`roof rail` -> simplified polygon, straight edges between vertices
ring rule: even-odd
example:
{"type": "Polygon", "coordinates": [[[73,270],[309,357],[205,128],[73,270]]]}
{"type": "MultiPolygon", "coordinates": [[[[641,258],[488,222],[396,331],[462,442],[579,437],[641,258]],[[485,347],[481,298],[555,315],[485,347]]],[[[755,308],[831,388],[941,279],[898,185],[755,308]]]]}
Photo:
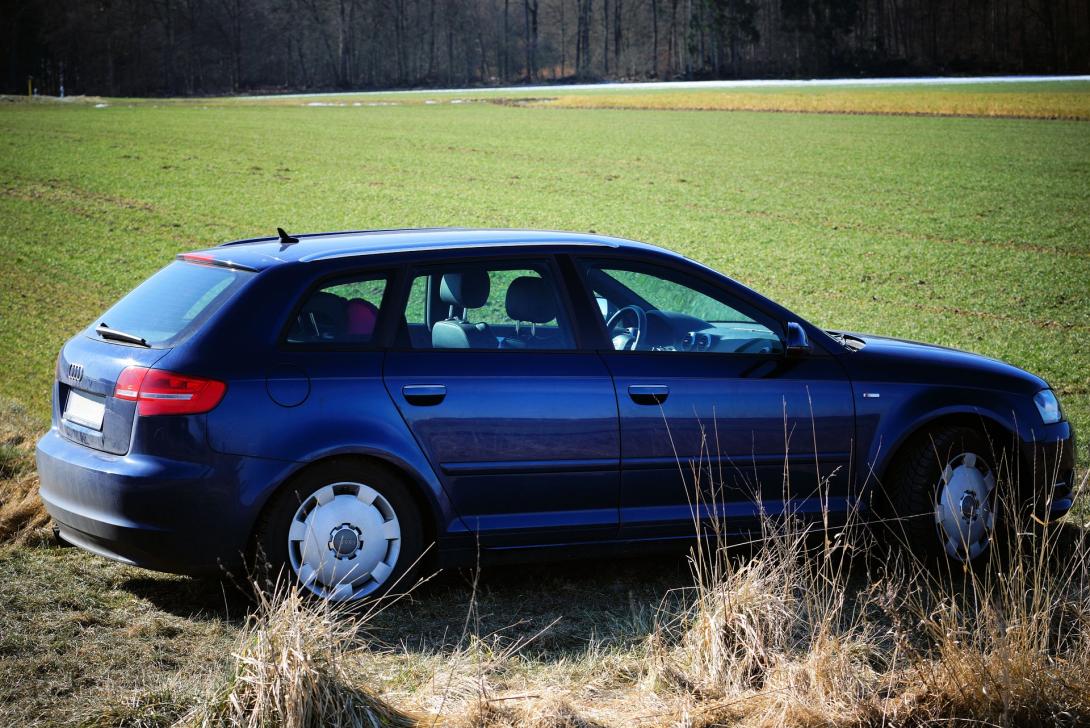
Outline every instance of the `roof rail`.
{"type": "MultiPolygon", "coordinates": [[[[345,235],[358,235],[403,232],[422,232],[444,230],[462,230],[466,228],[458,227],[426,227],[424,228],[400,228],[340,231],[299,234],[295,234],[291,236],[297,239],[345,235]]],[[[222,243],[218,247],[225,247],[244,244],[266,242],[278,242],[281,238],[277,235],[243,239],[222,243]]]]}

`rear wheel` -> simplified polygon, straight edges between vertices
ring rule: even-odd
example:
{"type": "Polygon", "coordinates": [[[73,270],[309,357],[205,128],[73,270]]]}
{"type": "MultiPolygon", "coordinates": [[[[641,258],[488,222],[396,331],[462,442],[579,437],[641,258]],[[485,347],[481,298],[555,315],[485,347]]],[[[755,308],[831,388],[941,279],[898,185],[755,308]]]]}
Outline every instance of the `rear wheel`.
{"type": "Polygon", "coordinates": [[[976,429],[962,426],[944,426],[931,429],[909,443],[893,465],[891,481],[887,489],[893,518],[889,526],[894,535],[918,555],[966,564],[980,561],[986,556],[996,537],[1001,520],[998,512],[997,463],[1002,461],[986,434],[976,429]]]}
{"type": "Polygon", "coordinates": [[[415,503],[400,480],[383,470],[347,460],[319,465],[306,471],[275,497],[266,510],[256,534],[256,546],[272,576],[289,573],[307,590],[319,597],[335,601],[348,601],[380,596],[397,586],[407,588],[412,568],[422,549],[420,515],[415,503]]]}

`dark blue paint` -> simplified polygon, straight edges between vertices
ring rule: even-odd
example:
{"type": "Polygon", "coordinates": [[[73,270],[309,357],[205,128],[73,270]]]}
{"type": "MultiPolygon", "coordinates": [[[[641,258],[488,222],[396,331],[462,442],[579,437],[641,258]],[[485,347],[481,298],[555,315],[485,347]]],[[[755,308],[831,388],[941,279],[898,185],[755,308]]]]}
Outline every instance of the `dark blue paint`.
{"type": "Polygon", "coordinates": [[[479,532],[482,545],[488,546],[506,541],[614,539],[618,524],[618,456],[617,408],[612,379],[596,353],[544,353],[510,356],[506,349],[493,352],[445,351],[390,352],[386,355],[385,378],[389,393],[428,459],[442,471],[449,493],[469,532],[479,532]],[[416,405],[404,396],[404,388],[442,381],[447,394],[435,405],[416,405]]]}
{"type": "MultiPolygon", "coordinates": [[[[150,349],[98,340],[90,329],[74,336],[61,351],[51,430],[37,446],[42,498],[67,539],[97,553],[165,571],[199,571],[236,563],[264,506],[275,490],[308,465],[335,456],[376,458],[404,475],[422,506],[427,530],[449,562],[472,560],[478,545],[488,553],[578,544],[584,552],[625,544],[651,544],[691,537],[693,468],[723,487],[700,491],[699,515],[721,517],[730,531],[754,526],[759,502],[766,513],[792,512],[817,518],[824,506],[836,517],[863,503],[907,437],[938,418],[954,415],[982,418],[1010,432],[1034,473],[1071,473],[1075,438],[1067,421],[1044,426],[1031,400],[1046,382],[1017,368],[965,352],[869,336],[862,351],[848,351],[819,329],[766,298],[703,266],[653,246],[591,235],[521,231],[449,231],[439,230],[305,236],[296,246],[263,239],[204,252],[259,271],[193,335],[172,349],[150,349]],[[384,308],[373,349],[322,350],[286,347],[279,341],[300,297],[323,281],[363,270],[387,271],[394,291],[406,284],[405,265],[494,256],[509,259],[523,254],[555,259],[563,267],[580,343],[579,351],[408,351],[394,347],[392,308],[384,308]],[[615,256],[682,270],[757,308],[782,325],[799,321],[814,346],[809,356],[613,352],[606,342],[568,256],[615,256]],[[224,401],[206,416],[134,417],[134,404],[110,396],[120,370],[136,363],[227,382],[224,401]],[[102,433],[65,422],[59,417],[72,385],[108,398],[102,433]],[[85,365],[84,380],[74,383],[66,375],[70,362],[85,365]]],[[[1070,489],[1055,494],[1054,517],[1071,506],[1070,489]]]]}

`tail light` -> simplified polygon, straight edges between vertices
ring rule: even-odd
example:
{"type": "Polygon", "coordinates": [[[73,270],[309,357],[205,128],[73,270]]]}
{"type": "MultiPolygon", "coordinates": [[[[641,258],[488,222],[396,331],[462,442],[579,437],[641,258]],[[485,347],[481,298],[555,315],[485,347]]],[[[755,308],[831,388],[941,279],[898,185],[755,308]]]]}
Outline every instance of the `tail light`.
{"type": "Polygon", "coordinates": [[[178,414],[198,414],[208,412],[218,405],[226,390],[226,384],[220,381],[178,374],[167,371],[136,366],[129,366],[117,378],[114,394],[116,398],[137,402],[138,413],[143,416],[178,414]]]}

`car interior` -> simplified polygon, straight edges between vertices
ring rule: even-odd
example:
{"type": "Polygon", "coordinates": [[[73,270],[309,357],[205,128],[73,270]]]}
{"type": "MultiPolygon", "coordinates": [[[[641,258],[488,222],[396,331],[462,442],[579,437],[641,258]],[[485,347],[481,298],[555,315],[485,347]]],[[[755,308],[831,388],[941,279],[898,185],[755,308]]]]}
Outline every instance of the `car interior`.
{"type": "MultiPolygon", "coordinates": [[[[395,344],[400,348],[488,350],[501,349],[555,350],[573,348],[574,343],[548,270],[493,268],[460,265],[455,268],[424,273],[415,278],[395,344]]],[[[615,350],[706,352],[767,354],[783,352],[782,338],[772,328],[728,304],[687,285],[672,281],[657,273],[589,266],[584,272],[615,350]]],[[[376,289],[374,280],[330,286],[311,295],[300,310],[287,337],[290,343],[366,343],[373,337],[384,283],[376,289]]]]}
{"type": "Polygon", "coordinates": [[[507,269],[491,270],[481,267],[460,267],[456,269],[420,275],[415,281],[406,312],[401,339],[415,349],[529,349],[544,350],[573,348],[573,341],[558,304],[556,291],[548,276],[531,269],[507,269]]]}
{"type": "Polygon", "coordinates": [[[359,296],[346,297],[327,289],[313,293],[300,309],[287,336],[288,343],[366,343],[373,337],[379,310],[376,304],[359,296]]]}
{"type": "Polygon", "coordinates": [[[783,352],[783,339],[773,330],[774,322],[767,325],[694,287],[671,280],[660,273],[590,266],[586,270],[586,280],[595,297],[609,336],[616,350],[634,350],[763,354],[783,352]]]}

